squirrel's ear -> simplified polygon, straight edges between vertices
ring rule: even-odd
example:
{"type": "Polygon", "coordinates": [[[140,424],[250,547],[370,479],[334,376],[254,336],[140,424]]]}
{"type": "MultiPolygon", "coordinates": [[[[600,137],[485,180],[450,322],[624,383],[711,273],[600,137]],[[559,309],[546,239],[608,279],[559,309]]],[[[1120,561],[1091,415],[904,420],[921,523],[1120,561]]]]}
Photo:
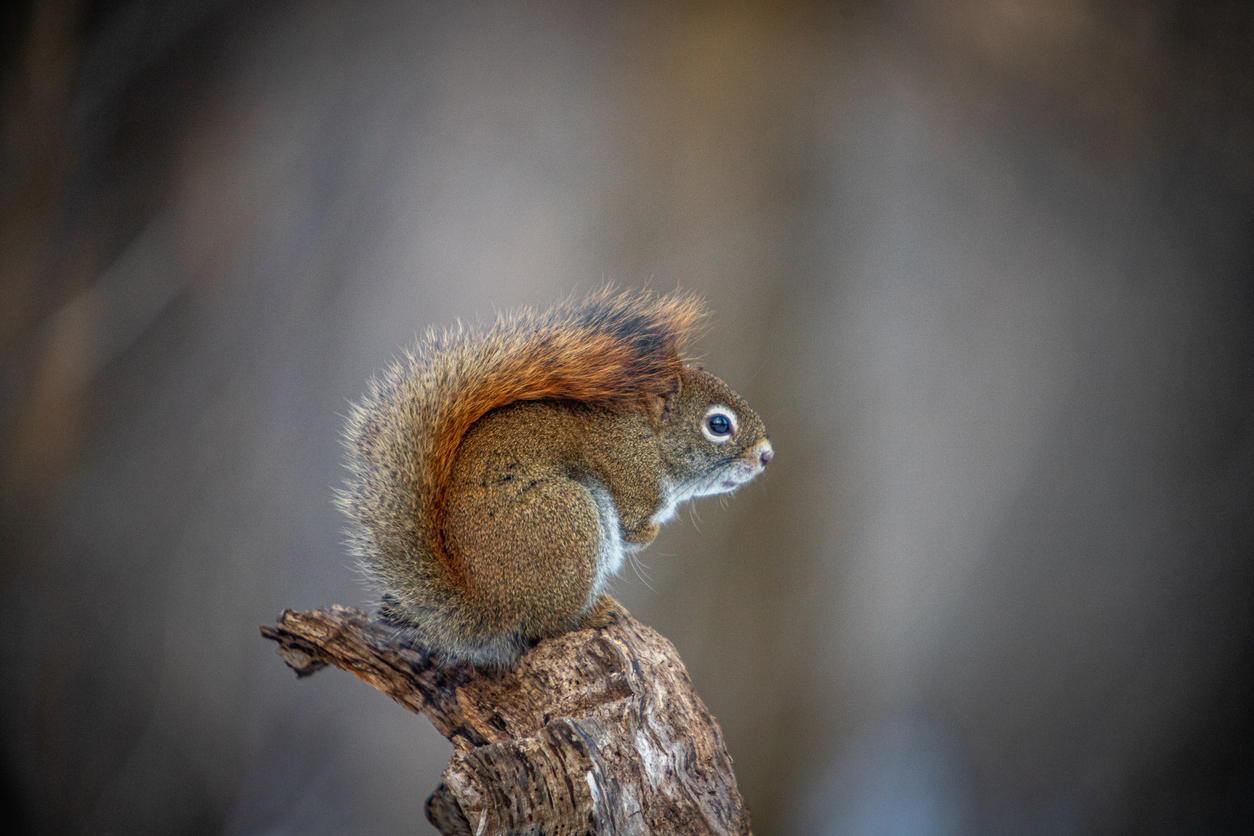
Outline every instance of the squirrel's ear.
{"type": "Polygon", "coordinates": [[[645,392],[642,397],[644,402],[645,410],[654,428],[659,428],[669,420],[672,414],[675,402],[681,393],[682,387],[681,375],[676,374],[660,385],[645,392]]]}

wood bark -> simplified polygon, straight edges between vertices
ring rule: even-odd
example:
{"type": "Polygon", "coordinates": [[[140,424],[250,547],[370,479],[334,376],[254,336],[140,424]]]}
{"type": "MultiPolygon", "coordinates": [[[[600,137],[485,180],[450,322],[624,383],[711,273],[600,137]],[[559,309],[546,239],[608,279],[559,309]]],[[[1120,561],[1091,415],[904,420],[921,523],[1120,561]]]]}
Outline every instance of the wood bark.
{"type": "Polygon", "coordinates": [[[601,629],[573,633],[540,643],[508,671],[484,671],[466,665],[444,666],[397,634],[396,628],[353,609],[337,607],[309,612],[283,611],[276,627],[262,626],[262,635],[279,643],[278,654],[303,678],[330,664],[348,671],[411,710],[425,715],[453,744],[454,754],[427,806],[427,817],[443,834],[749,834],[749,814],[739,793],[719,725],[694,692],[692,683],[671,642],[629,616],[601,629]]]}

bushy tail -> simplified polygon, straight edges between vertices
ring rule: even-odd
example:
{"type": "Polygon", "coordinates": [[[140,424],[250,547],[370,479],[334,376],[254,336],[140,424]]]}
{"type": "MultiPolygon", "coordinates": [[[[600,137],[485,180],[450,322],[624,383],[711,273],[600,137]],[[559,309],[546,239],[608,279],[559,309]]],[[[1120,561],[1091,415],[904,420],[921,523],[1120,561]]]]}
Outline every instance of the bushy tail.
{"type": "Polygon", "coordinates": [[[645,393],[661,390],[681,368],[683,347],[706,315],[703,304],[687,294],[614,293],[608,288],[582,299],[570,298],[545,311],[525,309],[501,315],[489,329],[462,326],[441,332],[429,331],[417,347],[370,382],[365,396],[351,409],[345,434],[351,477],[336,501],[351,520],[350,543],[367,571],[396,597],[401,609],[415,611],[431,604],[420,599],[426,589],[442,587],[460,574],[441,545],[444,492],[459,444],[469,428],[489,411],[515,402],[551,398],[575,400],[618,411],[637,407],[645,393]]]}

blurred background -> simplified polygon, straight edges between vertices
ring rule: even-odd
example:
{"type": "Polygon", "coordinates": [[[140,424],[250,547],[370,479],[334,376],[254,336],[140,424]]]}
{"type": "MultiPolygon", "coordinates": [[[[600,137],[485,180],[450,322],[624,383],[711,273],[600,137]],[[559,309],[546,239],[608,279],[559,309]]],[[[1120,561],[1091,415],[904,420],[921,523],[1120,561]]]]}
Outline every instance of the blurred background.
{"type": "Polygon", "coordinates": [[[337,670],[298,682],[257,632],[282,609],[374,603],[346,554],[331,494],[343,477],[337,432],[368,378],[425,328],[614,283],[701,292],[716,313],[695,352],[760,411],[778,452],[766,474],[729,501],[704,500],[670,526],[614,590],[635,615],[673,640],[724,733],[759,834],[1245,834],[1254,829],[1254,4],[992,0],[777,3],[650,2],[422,3],[397,0],[25,0],[0,11],[0,533],[1,828],[7,833],[315,834],[432,832],[421,811],[452,750],[425,722],[337,670]]]}

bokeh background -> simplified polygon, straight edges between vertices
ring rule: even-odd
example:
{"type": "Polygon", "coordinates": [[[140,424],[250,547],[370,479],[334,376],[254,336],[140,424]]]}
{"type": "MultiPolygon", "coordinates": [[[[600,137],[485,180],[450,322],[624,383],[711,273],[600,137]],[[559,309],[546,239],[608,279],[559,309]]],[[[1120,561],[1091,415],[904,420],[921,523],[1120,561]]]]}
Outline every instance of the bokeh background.
{"type": "Polygon", "coordinates": [[[673,640],[724,732],[759,834],[1245,834],[1254,832],[1254,44],[1254,4],[1092,0],[428,3],[381,0],[25,0],[0,12],[3,168],[0,172],[0,582],[1,828],[6,833],[315,834],[432,832],[421,810],[452,750],[426,723],[339,671],[297,682],[256,631],[282,608],[372,604],[345,551],[331,493],[343,478],[337,431],[367,378],[424,328],[614,283],[701,292],[716,313],[696,352],[763,415],[779,454],[764,476],[728,501],[705,500],[670,526],[615,589],[632,612],[673,640]]]}

